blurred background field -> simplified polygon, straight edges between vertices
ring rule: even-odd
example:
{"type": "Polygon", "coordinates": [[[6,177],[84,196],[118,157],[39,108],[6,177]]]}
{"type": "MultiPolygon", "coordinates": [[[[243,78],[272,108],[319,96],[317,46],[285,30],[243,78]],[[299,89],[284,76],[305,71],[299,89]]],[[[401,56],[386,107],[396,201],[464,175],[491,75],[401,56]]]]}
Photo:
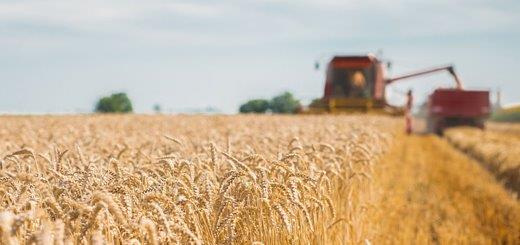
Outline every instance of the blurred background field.
{"type": "Polygon", "coordinates": [[[507,108],[504,108],[495,112],[492,116],[491,118],[493,121],[506,122],[520,122],[520,105],[515,105],[517,106],[511,106],[507,108]]]}

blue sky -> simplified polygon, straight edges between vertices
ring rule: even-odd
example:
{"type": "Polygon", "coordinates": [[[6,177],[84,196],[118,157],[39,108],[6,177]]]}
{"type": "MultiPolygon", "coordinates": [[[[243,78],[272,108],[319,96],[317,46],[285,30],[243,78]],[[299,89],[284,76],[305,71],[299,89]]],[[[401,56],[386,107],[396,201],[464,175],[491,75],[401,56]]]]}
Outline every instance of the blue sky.
{"type": "MultiPolygon", "coordinates": [[[[239,104],[251,98],[263,97],[267,98],[284,91],[291,91],[304,101],[321,96],[324,78],[323,71],[314,71],[313,64],[317,58],[324,64],[333,54],[361,54],[383,50],[383,57],[394,62],[388,76],[426,67],[454,63],[467,88],[502,90],[504,104],[520,102],[520,88],[517,67],[520,63],[520,1],[452,1],[444,0],[430,1],[384,0],[344,1],[331,0],[317,1],[304,0],[296,1],[262,0],[222,1],[120,1],[98,0],[89,1],[67,0],[0,0],[0,112],[31,113],[90,112],[98,97],[122,90],[130,95],[136,112],[150,112],[155,103],[161,104],[166,111],[184,112],[212,106],[229,113],[236,112],[239,104]]],[[[452,85],[452,79],[444,73],[392,85],[387,92],[389,102],[400,105],[405,99],[398,93],[411,87],[420,101],[435,87],[452,85]]]]}

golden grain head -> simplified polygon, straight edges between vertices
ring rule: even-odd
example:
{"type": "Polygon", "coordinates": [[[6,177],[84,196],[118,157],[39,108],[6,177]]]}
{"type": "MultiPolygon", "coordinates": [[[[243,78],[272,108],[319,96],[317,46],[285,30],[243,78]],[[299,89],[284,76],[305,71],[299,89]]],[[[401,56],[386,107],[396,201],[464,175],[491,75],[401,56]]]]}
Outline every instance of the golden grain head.
{"type": "Polygon", "coordinates": [[[152,116],[113,115],[109,116],[11,117],[0,118],[2,126],[0,148],[0,232],[2,244],[27,244],[33,242],[45,244],[90,244],[292,244],[369,243],[372,233],[365,224],[370,223],[364,210],[376,208],[372,205],[377,196],[375,171],[381,158],[395,142],[400,122],[393,118],[377,116],[176,116],[152,116]]]}

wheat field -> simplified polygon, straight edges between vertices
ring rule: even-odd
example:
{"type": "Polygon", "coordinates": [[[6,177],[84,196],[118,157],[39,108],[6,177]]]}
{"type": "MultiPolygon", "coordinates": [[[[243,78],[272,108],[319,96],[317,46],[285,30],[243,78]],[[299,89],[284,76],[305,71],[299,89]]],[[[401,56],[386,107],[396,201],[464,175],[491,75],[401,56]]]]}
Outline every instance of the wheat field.
{"type": "Polygon", "coordinates": [[[2,244],[361,244],[464,242],[513,243],[520,241],[520,206],[499,184],[475,163],[448,149],[449,145],[437,138],[411,138],[403,136],[401,119],[377,116],[260,116],[256,115],[218,116],[83,115],[79,116],[0,116],[0,232],[2,244]],[[439,163],[426,161],[435,156],[444,156],[439,163]],[[429,185],[430,189],[418,189],[418,182],[429,185]],[[410,200],[410,194],[420,192],[420,198],[410,200]],[[452,176],[453,181],[446,184],[442,176],[452,176]],[[450,215],[447,225],[438,220],[450,215]],[[427,211],[429,215],[419,222],[422,213],[427,211]],[[437,166],[446,168],[425,169],[425,166],[437,166]],[[409,178],[418,172],[421,178],[409,178]],[[478,191],[468,193],[467,187],[478,191]]]}
{"type": "Polygon", "coordinates": [[[281,243],[333,243],[362,241],[367,228],[363,218],[370,196],[372,167],[391,141],[395,120],[384,118],[341,117],[269,117],[259,118],[255,116],[215,117],[93,116],[73,116],[69,117],[5,117],[1,119],[1,201],[3,211],[0,216],[3,244],[39,242],[43,244],[82,243],[162,244],[167,243],[221,244],[261,242],[266,244],[281,243]]]}

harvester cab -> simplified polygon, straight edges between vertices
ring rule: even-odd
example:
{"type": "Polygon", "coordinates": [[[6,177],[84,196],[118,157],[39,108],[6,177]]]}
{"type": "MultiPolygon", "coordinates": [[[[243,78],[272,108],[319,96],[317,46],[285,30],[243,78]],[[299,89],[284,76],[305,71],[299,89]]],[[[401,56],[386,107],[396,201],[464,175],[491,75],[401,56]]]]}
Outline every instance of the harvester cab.
{"type": "Polygon", "coordinates": [[[374,55],[367,55],[365,56],[337,56],[332,59],[327,67],[324,94],[321,100],[314,101],[310,106],[310,110],[317,112],[330,112],[334,113],[343,112],[366,112],[377,111],[383,109],[385,104],[384,91],[385,85],[383,64],[374,55]]]}

